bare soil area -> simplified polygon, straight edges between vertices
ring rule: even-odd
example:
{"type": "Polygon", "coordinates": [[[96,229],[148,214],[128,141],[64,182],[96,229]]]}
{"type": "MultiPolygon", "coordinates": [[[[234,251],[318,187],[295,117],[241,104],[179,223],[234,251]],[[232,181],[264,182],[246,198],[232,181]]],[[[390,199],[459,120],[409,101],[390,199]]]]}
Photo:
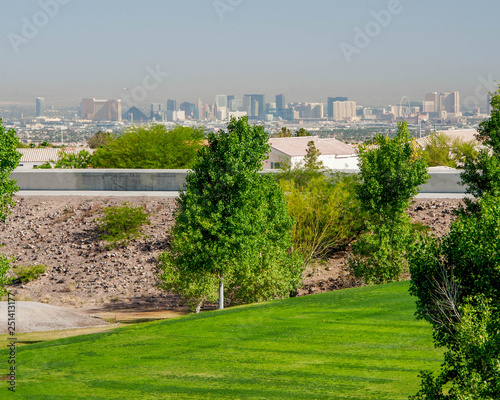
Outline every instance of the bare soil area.
{"type": "MultiPolygon", "coordinates": [[[[5,224],[0,225],[0,252],[16,259],[13,265],[47,265],[46,273],[34,282],[12,285],[11,289],[18,300],[36,301],[48,304],[78,309],[82,312],[109,317],[116,315],[124,316],[132,310],[139,311],[156,318],[151,312],[155,310],[168,310],[175,313],[187,311],[180,297],[157,289],[155,275],[157,259],[160,253],[169,248],[169,232],[174,220],[175,199],[155,197],[140,198],[90,197],[49,197],[15,196],[16,204],[5,224]],[[126,247],[106,251],[106,244],[97,238],[95,219],[102,215],[102,208],[113,205],[119,205],[124,202],[142,206],[150,213],[151,225],[144,226],[147,237],[132,242],[126,247]]],[[[336,254],[332,259],[305,272],[304,287],[299,290],[299,295],[304,295],[360,285],[347,271],[346,262],[348,251],[336,254]]],[[[414,220],[430,226],[437,236],[441,236],[449,230],[450,221],[453,217],[452,210],[458,208],[461,200],[416,200],[408,213],[414,220]]]]}

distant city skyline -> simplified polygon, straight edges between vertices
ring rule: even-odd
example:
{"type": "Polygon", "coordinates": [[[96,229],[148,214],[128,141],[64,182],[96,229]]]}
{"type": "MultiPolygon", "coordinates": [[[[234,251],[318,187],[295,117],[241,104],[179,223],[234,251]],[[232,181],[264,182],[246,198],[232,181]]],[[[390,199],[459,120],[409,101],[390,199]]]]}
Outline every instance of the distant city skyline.
{"type": "Polygon", "coordinates": [[[200,0],[196,2],[151,0],[145,3],[132,0],[25,0],[21,2],[8,2],[2,6],[0,30],[0,101],[29,101],[35,98],[114,98],[121,99],[125,107],[142,103],[162,103],[166,100],[212,103],[217,94],[230,93],[241,99],[245,94],[262,93],[268,100],[284,93],[288,102],[326,103],[328,97],[345,96],[367,106],[397,105],[404,95],[414,101],[423,101],[426,93],[460,91],[462,104],[477,102],[484,109],[495,79],[500,79],[500,54],[494,50],[497,46],[497,16],[500,11],[500,2],[489,0],[476,4],[463,0],[420,1],[400,0],[353,0],[349,2],[281,0],[244,0],[239,2],[200,0]]]}

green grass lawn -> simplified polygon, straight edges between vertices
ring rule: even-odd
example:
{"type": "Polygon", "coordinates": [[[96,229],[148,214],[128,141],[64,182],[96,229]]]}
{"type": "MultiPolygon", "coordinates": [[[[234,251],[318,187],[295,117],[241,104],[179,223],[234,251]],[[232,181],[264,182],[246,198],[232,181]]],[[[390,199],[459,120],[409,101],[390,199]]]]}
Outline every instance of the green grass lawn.
{"type": "MultiPolygon", "coordinates": [[[[344,290],[317,295],[193,315],[172,320],[135,325],[108,332],[69,338],[20,347],[17,354],[17,386],[15,396],[7,391],[7,382],[1,383],[0,398],[39,399],[305,399],[405,399],[416,392],[419,384],[418,372],[423,369],[438,370],[442,358],[441,353],[433,348],[430,326],[414,318],[414,299],[408,295],[408,282],[381,286],[344,290]]],[[[7,371],[7,350],[0,351],[0,369],[7,371]]]]}

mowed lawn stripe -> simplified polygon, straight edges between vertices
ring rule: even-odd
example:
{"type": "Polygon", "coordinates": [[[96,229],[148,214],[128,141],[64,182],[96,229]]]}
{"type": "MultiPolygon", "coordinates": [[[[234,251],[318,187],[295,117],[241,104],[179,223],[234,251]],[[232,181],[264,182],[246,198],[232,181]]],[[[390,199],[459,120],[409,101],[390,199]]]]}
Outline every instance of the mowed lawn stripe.
{"type": "Polygon", "coordinates": [[[438,370],[443,353],[433,348],[430,326],[414,319],[415,301],[408,294],[408,282],[380,286],[351,289],[298,298],[193,315],[172,320],[135,325],[107,332],[24,346],[18,349],[17,397],[28,399],[69,399],[92,398],[115,399],[403,399],[416,392],[419,383],[418,372],[423,369],[438,370]]]}

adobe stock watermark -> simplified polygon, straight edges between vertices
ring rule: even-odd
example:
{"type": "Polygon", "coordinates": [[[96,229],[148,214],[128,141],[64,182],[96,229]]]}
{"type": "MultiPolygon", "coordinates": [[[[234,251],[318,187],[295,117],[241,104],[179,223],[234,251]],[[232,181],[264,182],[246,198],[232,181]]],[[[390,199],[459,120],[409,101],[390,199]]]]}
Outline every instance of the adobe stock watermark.
{"type": "Polygon", "coordinates": [[[221,22],[224,22],[225,18],[225,14],[229,12],[232,12],[239,6],[243,3],[243,0],[214,0],[213,3],[214,8],[218,15],[221,22]]]}
{"type": "Polygon", "coordinates": [[[403,13],[404,7],[401,0],[389,0],[385,9],[377,11],[372,10],[370,13],[373,18],[365,24],[364,28],[356,27],[352,44],[344,42],[340,44],[340,48],[348,64],[351,63],[354,55],[358,55],[371,44],[373,40],[381,34],[385,28],[389,26],[393,20],[393,17],[403,13]]]}
{"type": "Polygon", "coordinates": [[[471,109],[480,108],[482,103],[483,104],[487,103],[488,94],[496,92],[498,89],[498,82],[493,79],[493,75],[489,74],[487,78],[480,76],[478,78],[478,84],[475,89],[474,94],[469,96],[464,100],[463,105],[466,109],[471,109]]]}
{"type": "Polygon", "coordinates": [[[122,89],[126,92],[122,96],[122,101],[126,106],[130,107],[138,103],[143,102],[147,99],[148,93],[157,89],[164,81],[169,75],[169,73],[161,71],[161,67],[158,63],[154,69],[150,66],[145,67],[146,74],[142,80],[142,85],[138,85],[130,89],[126,88],[122,89]]]}
{"type": "Polygon", "coordinates": [[[67,5],[72,0],[41,0],[37,3],[41,9],[34,14],[29,20],[26,16],[22,18],[22,25],[20,33],[10,32],[8,34],[8,38],[12,48],[17,55],[20,51],[20,47],[29,43],[29,41],[36,37],[41,29],[47,26],[51,19],[56,17],[59,14],[61,7],[67,5]]]}

